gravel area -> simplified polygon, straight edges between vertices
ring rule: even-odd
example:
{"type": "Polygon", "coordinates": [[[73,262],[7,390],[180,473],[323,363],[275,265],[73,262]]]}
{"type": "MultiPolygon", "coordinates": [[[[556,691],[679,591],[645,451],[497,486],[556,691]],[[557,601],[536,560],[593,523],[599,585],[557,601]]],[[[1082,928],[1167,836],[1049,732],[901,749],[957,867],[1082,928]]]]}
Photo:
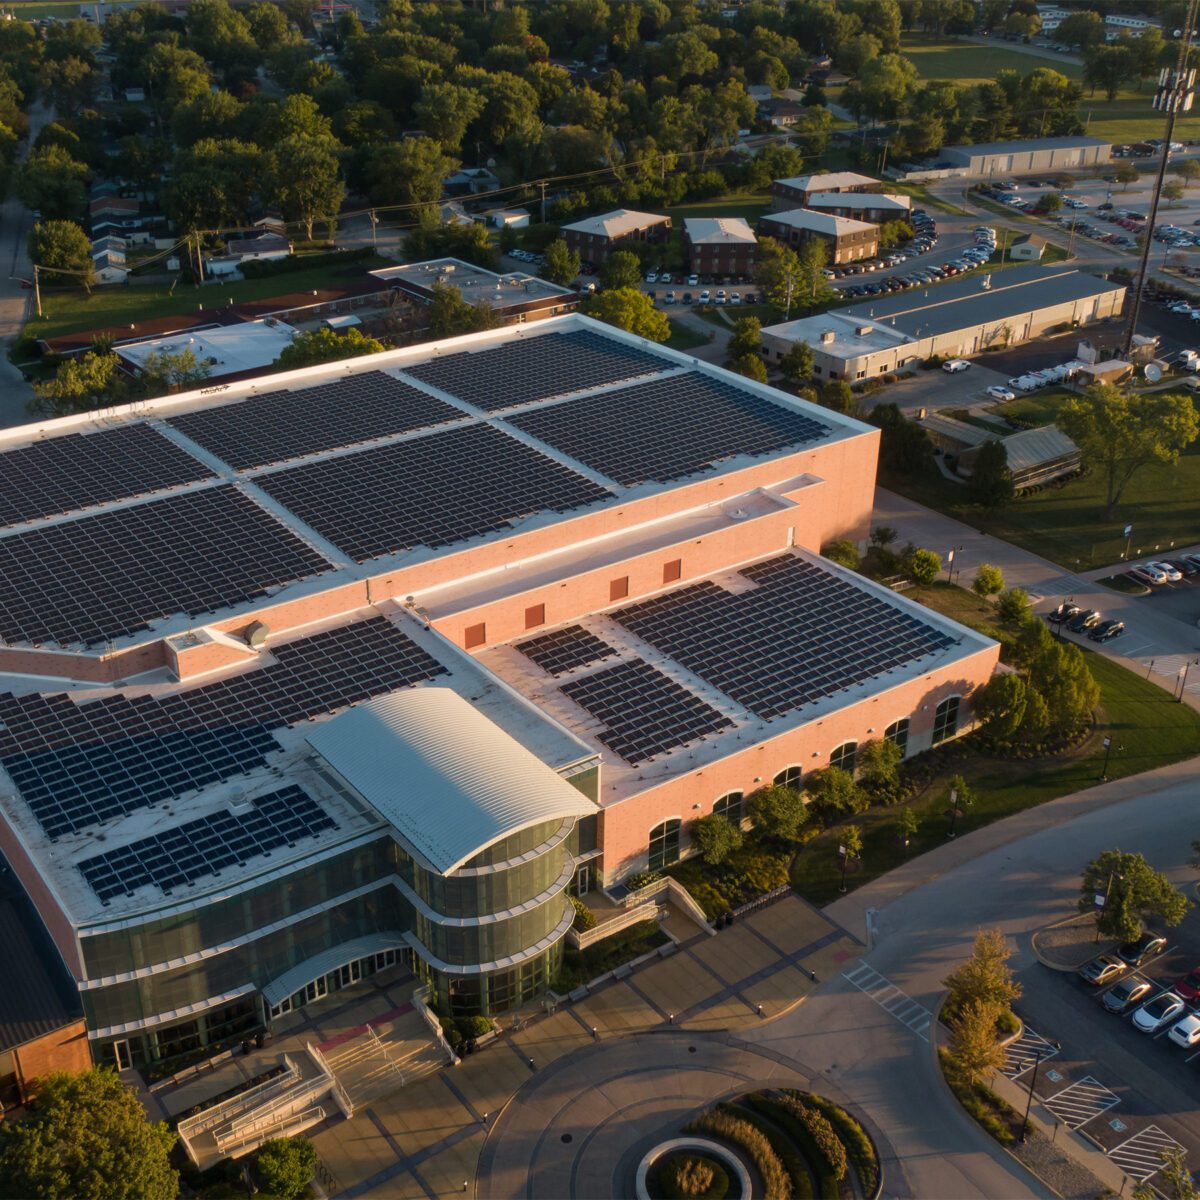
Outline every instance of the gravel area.
{"type": "Polygon", "coordinates": [[[1098,954],[1109,952],[1115,948],[1116,942],[1110,939],[1102,939],[1097,943],[1094,917],[1089,914],[1082,914],[1066,922],[1042,928],[1033,935],[1034,946],[1039,956],[1047,963],[1060,968],[1074,970],[1098,954]]]}
{"type": "Polygon", "coordinates": [[[1105,1185],[1094,1175],[1039,1132],[1031,1129],[1027,1142],[1014,1144],[1011,1148],[1014,1155],[1059,1196],[1066,1200],[1093,1200],[1107,1192],[1105,1185]]]}

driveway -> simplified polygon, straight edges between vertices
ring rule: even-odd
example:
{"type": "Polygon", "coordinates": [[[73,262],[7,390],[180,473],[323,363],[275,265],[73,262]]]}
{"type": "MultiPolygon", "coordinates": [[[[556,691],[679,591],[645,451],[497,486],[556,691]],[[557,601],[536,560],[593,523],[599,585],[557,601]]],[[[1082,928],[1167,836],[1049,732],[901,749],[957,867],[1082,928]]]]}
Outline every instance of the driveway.
{"type": "MultiPolygon", "coordinates": [[[[863,397],[864,404],[871,409],[879,404],[895,403],[902,411],[912,412],[924,407],[934,411],[947,408],[964,408],[990,402],[985,393],[989,386],[1006,384],[1009,374],[992,368],[996,356],[988,355],[984,359],[974,361],[972,367],[966,371],[952,374],[939,370],[919,370],[863,397]]],[[[1004,431],[998,430],[998,436],[1003,436],[1004,431]]]]}

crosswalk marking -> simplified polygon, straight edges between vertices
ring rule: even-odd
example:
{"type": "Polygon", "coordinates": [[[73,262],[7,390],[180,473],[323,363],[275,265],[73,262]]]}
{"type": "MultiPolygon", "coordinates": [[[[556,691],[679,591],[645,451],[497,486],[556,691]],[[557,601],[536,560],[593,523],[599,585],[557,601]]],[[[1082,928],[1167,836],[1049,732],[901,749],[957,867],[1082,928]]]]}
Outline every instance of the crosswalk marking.
{"type": "MultiPolygon", "coordinates": [[[[1182,673],[1186,668],[1188,663],[1194,662],[1196,655],[1180,654],[1158,657],[1153,660],[1153,673],[1170,678],[1175,678],[1177,688],[1182,673]]],[[[1190,693],[1200,694],[1200,668],[1193,668],[1187,675],[1186,690],[1190,693]]]]}
{"type": "Polygon", "coordinates": [[[1059,1050],[1049,1041],[1036,1032],[1026,1024],[1020,1037],[1007,1047],[1006,1060],[1000,1072],[1013,1081],[1034,1066],[1035,1060],[1044,1062],[1058,1054],[1059,1050]]]}
{"type": "Polygon", "coordinates": [[[1150,1125],[1108,1152],[1109,1156],[1128,1175],[1139,1183],[1145,1182],[1162,1167],[1161,1151],[1172,1148],[1185,1149],[1180,1143],[1155,1125],[1150,1125]]]}
{"type": "Polygon", "coordinates": [[[842,977],[846,979],[895,1019],[924,1040],[928,1042],[928,1032],[932,1019],[930,1010],[913,999],[866,963],[860,963],[842,977]]]}
{"type": "Polygon", "coordinates": [[[1071,1130],[1075,1130],[1120,1103],[1120,1098],[1094,1078],[1088,1076],[1043,1100],[1044,1105],[1071,1130]]]}

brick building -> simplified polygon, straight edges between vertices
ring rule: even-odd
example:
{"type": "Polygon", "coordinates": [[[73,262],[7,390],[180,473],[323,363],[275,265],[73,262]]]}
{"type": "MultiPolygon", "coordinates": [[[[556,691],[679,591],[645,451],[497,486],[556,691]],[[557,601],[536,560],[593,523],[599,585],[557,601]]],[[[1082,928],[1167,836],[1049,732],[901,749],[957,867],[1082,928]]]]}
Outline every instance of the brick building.
{"type": "Polygon", "coordinates": [[[620,209],[602,215],[591,217],[563,226],[562,231],[568,247],[580,254],[582,260],[599,266],[614,249],[634,249],[638,243],[662,244],[669,240],[672,227],[671,218],[663,215],[620,209]]]}
{"type": "Polygon", "coordinates": [[[880,180],[853,172],[833,172],[792,177],[773,181],[771,189],[773,211],[784,211],[807,206],[809,196],[825,193],[865,193],[881,191],[883,185],[880,180]]]}
{"type": "Polygon", "coordinates": [[[841,192],[811,193],[805,206],[809,210],[821,212],[876,224],[897,220],[908,220],[912,210],[912,197],[898,194],[841,192]]]}
{"type": "Polygon", "coordinates": [[[78,988],[95,1057],[118,1066],[169,1065],[223,1048],[367,975],[402,961],[451,1013],[502,1012],[542,994],[556,974],[574,914],[569,898],[690,853],[690,821],[714,811],[742,821],[746,796],[773,780],[792,787],[831,761],[851,767],[861,744],[885,736],[912,755],[968,729],[972,696],[997,665],[996,643],[819,556],[825,542],[868,535],[880,431],[688,356],[573,314],[235,384],[0,431],[0,508],[6,569],[0,627],[0,848],[31,896],[78,988]]]}
{"type": "Polygon", "coordinates": [[[827,247],[829,264],[844,264],[875,256],[878,251],[878,226],[867,222],[805,209],[796,209],[780,212],[767,213],[760,219],[759,230],[761,235],[771,237],[782,243],[793,247],[814,239],[824,242],[827,247]]]}
{"type": "Polygon", "coordinates": [[[743,218],[685,218],[683,236],[685,260],[690,271],[699,274],[745,276],[752,272],[757,256],[757,239],[749,224],[743,218]]]}

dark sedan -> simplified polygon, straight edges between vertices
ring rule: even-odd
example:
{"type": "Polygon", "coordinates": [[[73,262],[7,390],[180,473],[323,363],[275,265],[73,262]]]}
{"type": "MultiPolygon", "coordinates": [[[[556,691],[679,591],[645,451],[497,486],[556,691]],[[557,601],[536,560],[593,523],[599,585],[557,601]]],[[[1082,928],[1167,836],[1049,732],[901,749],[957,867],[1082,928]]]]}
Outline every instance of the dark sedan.
{"type": "Polygon", "coordinates": [[[1164,950],[1167,944],[1167,937],[1151,931],[1146,931],[1135,941],[1121,945],[1117,950],[1117,956],[1132,967],[1138,967],[1164,950]]]}
{"type": "Polygon", "coordinates": [[[1115,981],[1120,975],[1129,970],[1128,965],[1119,958],[1111,954],[1103,954],[1093,959],[1079,969],[1078,974],[1081,979],[1090,984],[1097,986],[1107,985],[1115,981]]]}
{"type": "Polygon", "coordinates": [[[1123,1014],[1146,999],[1154,986],[1149,981],[1136,977],[1130,977],[1119,981],[1106,991],[1101,998],[1103,1005],[1107,1011],[1118,1014],[1123,1014]]]}
{"type": "Polygon", "coordinates": [[[1067,630],[1074,632],[1082,632],[1093,627],[1100,622],[1102,615],[1098,610],[1085,610],[1072,618],[1067,624],[1067,630]]]}

